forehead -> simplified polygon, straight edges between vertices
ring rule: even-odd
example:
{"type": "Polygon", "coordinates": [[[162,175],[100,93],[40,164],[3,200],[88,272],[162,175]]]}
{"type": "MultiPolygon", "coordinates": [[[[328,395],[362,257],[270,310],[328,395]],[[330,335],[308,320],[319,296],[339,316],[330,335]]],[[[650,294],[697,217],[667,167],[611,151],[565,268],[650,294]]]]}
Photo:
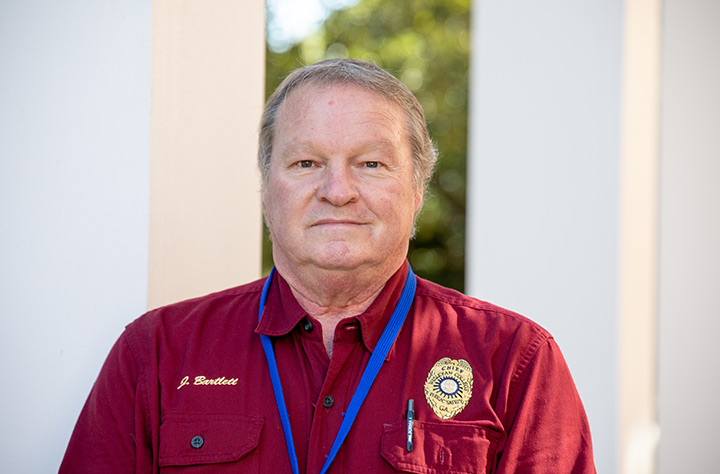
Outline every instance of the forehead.
{"type": "Polygon", "coordinates": [[[406,129],[406,120],[404,111],[397,103],[375,92],[354,84],[337,84],[321,85],[310,83],[301,86],[290,92],[278,110],[276,129],[278,133],[282,131],[287,132],[304,125],[308,119],[327,122],[327,125],[335,125],[341,122],[345,124],[364,124],[381,123],[386,126],[390,126],[404,133],[406,129]]]}

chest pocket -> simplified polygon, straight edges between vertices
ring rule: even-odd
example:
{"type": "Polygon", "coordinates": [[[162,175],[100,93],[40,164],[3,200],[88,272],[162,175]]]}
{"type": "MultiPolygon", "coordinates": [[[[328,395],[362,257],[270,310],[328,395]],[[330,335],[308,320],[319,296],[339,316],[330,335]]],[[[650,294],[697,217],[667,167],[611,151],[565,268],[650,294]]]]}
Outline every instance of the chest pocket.
{"type": "Polygon", "coordinates": [[[223,468],[236,470],[241,467],[244,473],[258,473],[259,454],[253,450],[258,446],[264,420],[260,417],[251,417],[240,415],[214,414],[164,414],[159,429],[159,453],[158,462],[162,473],[180,472],[187,473],[211,473],[224,472],[223,468]]]}
{"type": "Polygon", "coordinates": [[[462,474],[489,473],[493,469],[495,455],[500,434],[477,423],[452,421],[440,422],[422,422],[415,420],[413,430],[413,451],[407,452],[406,422],[389,425],[385,425],[381,445],[381,456],[399,471],[430,474],[462,474]]]}

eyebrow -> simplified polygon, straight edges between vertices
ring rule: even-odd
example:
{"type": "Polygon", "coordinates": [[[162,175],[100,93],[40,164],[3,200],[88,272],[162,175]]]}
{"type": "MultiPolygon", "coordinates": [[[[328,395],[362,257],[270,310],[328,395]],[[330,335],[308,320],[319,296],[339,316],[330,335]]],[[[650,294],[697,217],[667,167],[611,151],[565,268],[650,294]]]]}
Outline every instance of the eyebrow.
{"type": "MultiPolygon", "coordinates": [[[[382,140],[368,140],[367,142],[361,143],[354,148],[358,149],[361,153],[366,153],[389,148],[394,150],[396,148],[392,141],[384,139],[382,140]]],[[[283,149],[283,154],[303,153],[314,154],[316,148],[312,143],[303,141],[295,141],[285,145],[283,149]]]]}
{"type": "Polygon", "coordinates": [[[314,148],[310,143],[306,142],[300,142],[296,141],[285,145],[282,150],[284,154],[300,152],[312,153],[312,149],[314,148]]]}

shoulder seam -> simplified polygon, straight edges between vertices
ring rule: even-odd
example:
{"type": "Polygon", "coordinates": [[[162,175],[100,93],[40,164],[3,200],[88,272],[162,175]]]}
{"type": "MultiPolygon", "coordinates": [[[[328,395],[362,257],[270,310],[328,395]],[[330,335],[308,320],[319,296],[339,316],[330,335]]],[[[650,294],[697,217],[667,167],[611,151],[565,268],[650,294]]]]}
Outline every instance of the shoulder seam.
{"type": "Polygon", "coordinates": [[[458,292],[458,297],[447,297],[446,295],[438,294],[430,288],[419,288],[415,296],[427,297],[444,304],[467,308],[488,313],[510,318],[530,325],[537,332],[547,337],[552,337],[548,331],[536,322],[520,314],[513,311],[473,297],[468,296],[458,292]]]}
{"type": "Polygon", "coordinates": [[[141,360],[141,349],[135,336],[135,326],[129,323],[121,337],[126,344],[135,362],[138,375],[138,384],[142,384],[141,394],[142,392],[145,421],[145,427],[148,432],[152,432],[150,406],[148,396],[148,386],[147,373],[145,361],[141,360]]]}
{"type": "Polygon", "coordinates": [[[514,395],[519,382],[525,374],[526,370],[539,351],[540,348],[554,338],[546,332],[540,332],[538,336],[532,341],[528,345],[519,361],[516,369],[512,376],[508,390],[508,400],[510,400],[514,395]]]}

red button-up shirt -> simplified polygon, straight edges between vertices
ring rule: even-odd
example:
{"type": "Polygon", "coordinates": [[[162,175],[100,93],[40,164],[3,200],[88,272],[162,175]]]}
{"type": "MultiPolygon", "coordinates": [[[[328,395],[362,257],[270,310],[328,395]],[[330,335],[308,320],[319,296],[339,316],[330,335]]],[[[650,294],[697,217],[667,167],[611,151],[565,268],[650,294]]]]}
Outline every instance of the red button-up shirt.
{"type": "MultiPolygon", "coordinates": [[[[290,462],[259,333],[272,337],[301,473],[317,474],[321,470],[363,371],[399,297],[409,267],[404,263],[364,314],[343,320],[336,328],[331,359],[323,345],[321,321],[310,318],[296,301],[287,283],[277,273],[269,290],[263,321],[258,325],[258,308],[263,280],[215,294],[154,310],[130,324],[110,353],[78,421],[59,472],[66,473],[158,473],[186,472],[290,473],[290,462]]],[[[416,295],[406,320],[329,472],[334,473],[594,473],[591,442],[584,410],[559,349],[547,332],[526,318],[418,278],[416,295]],[[407,451],[406,412],[408,399],[414,399],[413,450],[407,451]]]]}

